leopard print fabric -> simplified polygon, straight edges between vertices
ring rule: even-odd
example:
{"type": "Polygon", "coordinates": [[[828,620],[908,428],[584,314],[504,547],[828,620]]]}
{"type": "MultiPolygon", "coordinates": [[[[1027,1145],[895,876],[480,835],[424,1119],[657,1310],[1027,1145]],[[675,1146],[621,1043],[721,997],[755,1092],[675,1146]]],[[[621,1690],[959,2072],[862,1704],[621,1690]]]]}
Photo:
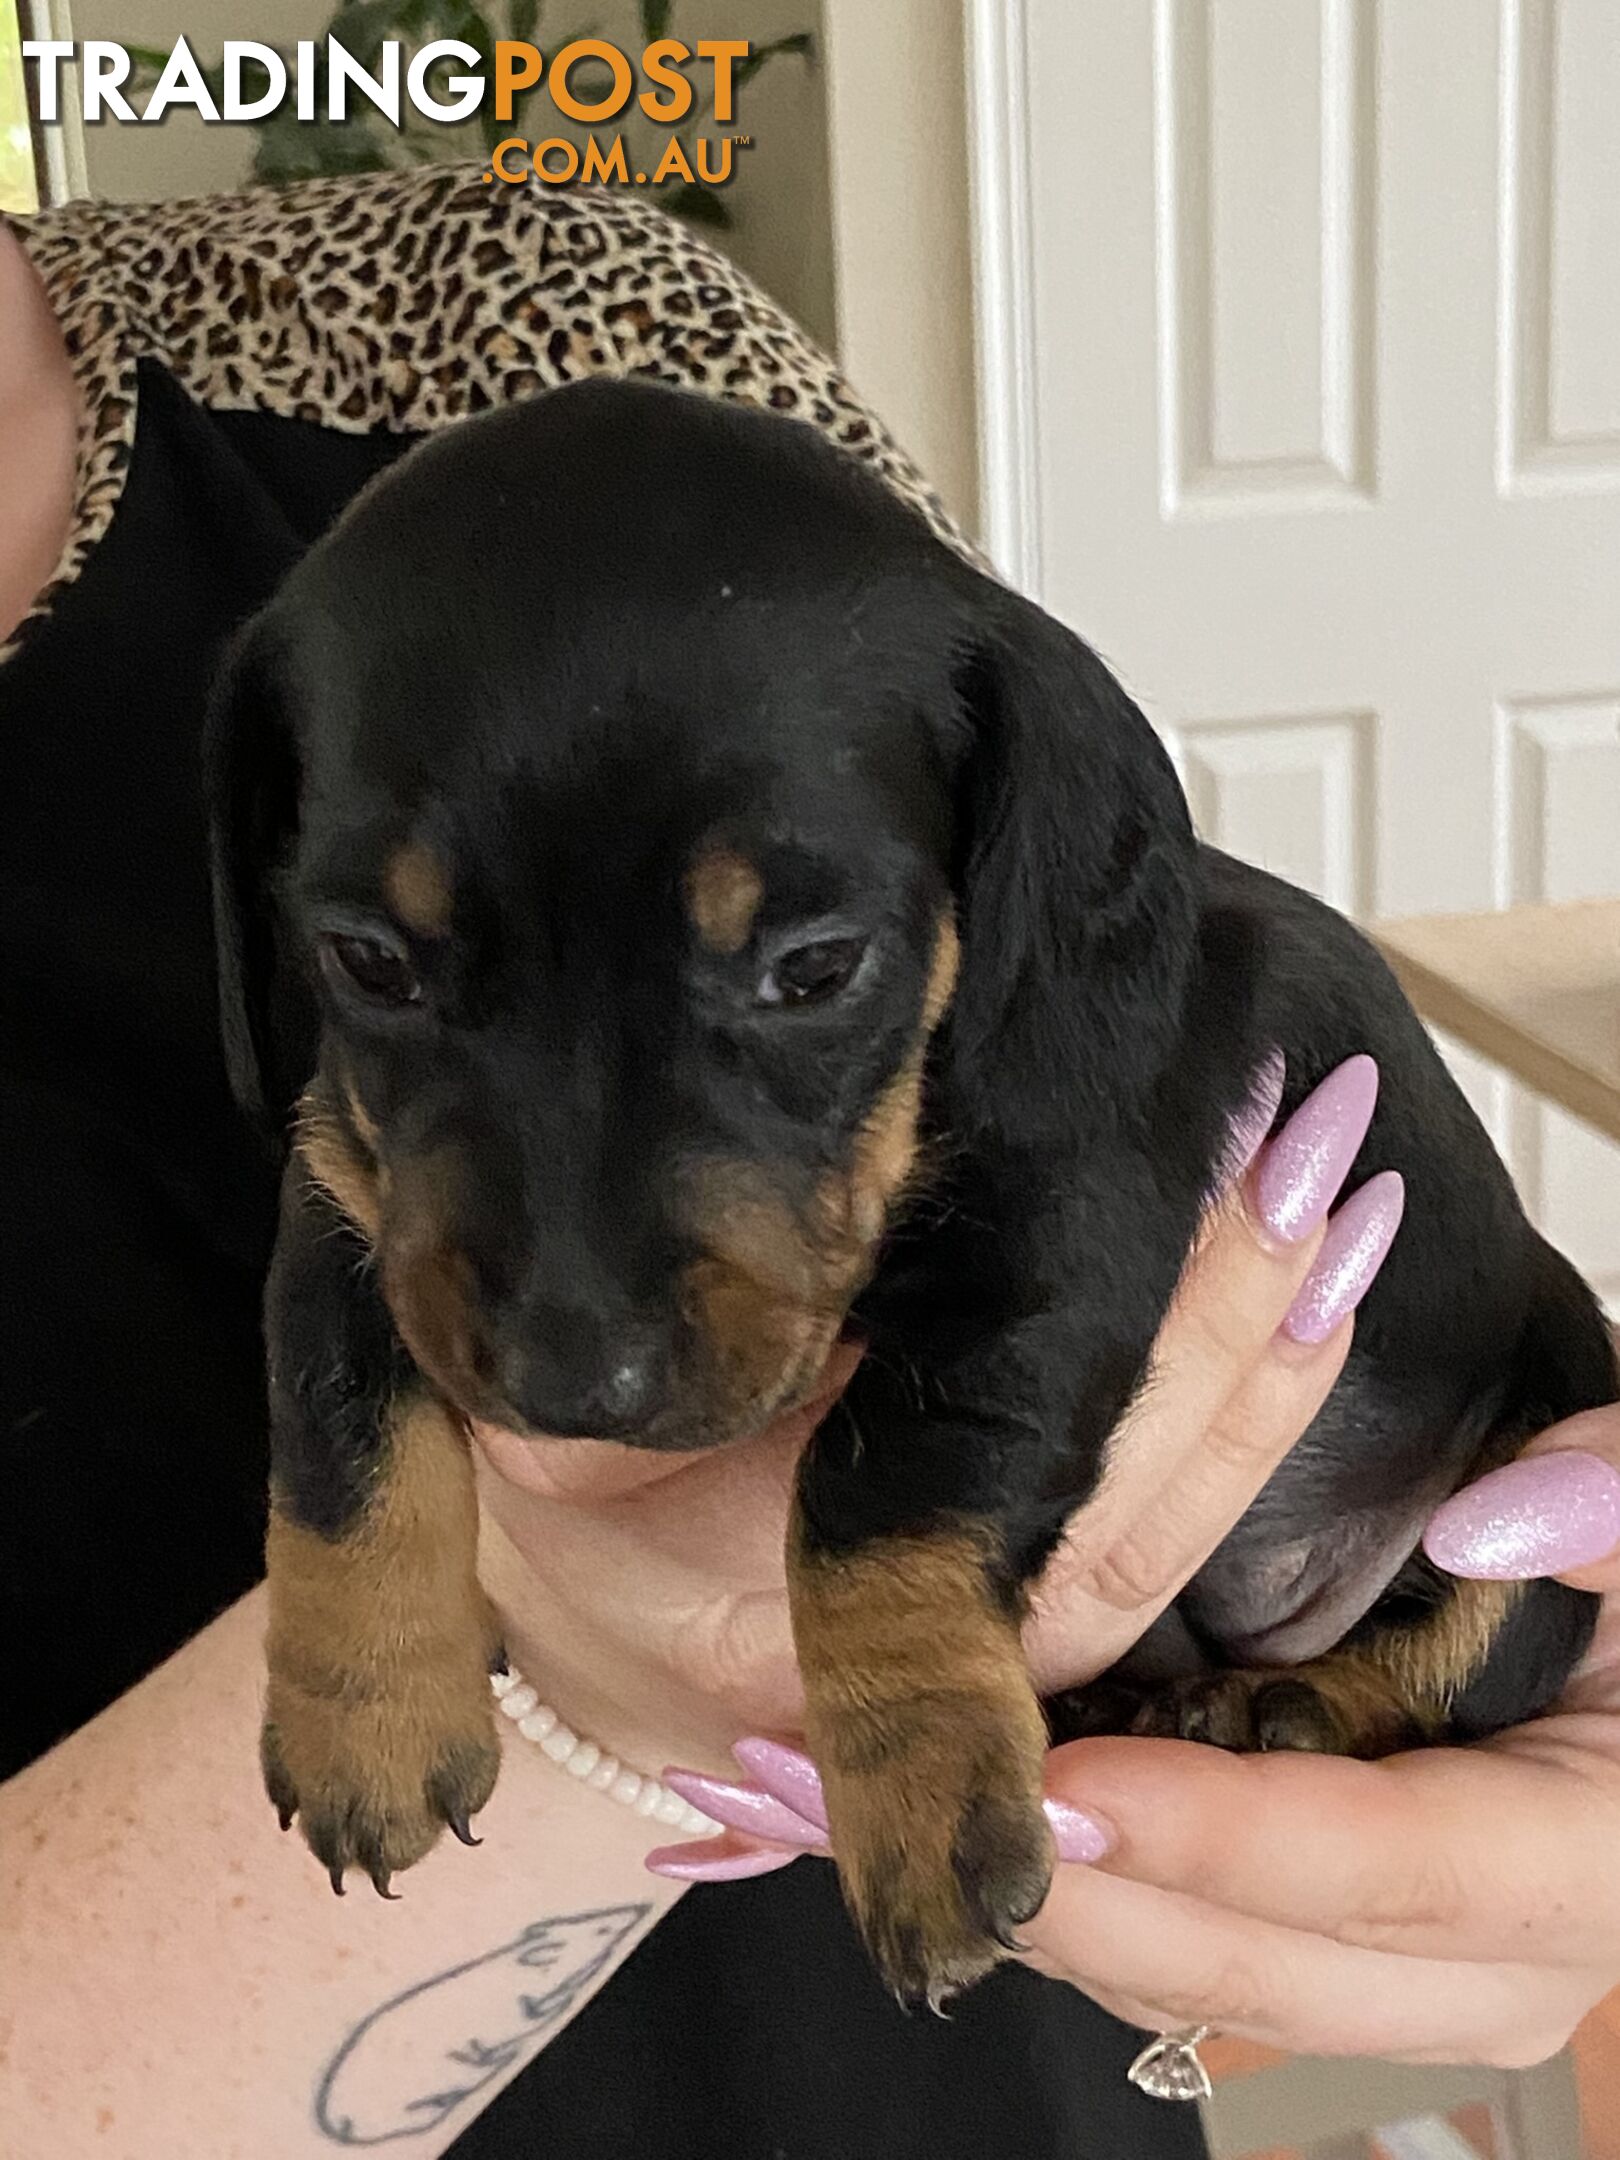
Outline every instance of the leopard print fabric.
{"type": "Polygon", "coordinates": [[[136,365],[143,356],[160,361],[200,405],[217,410],[254,410],[348,431],[423,432],[591,374],[636,375],[765,406],[819,426],[922,511],[948,544],[972,552],[931,489],[827,358],[729,260],[675,219],[617,190],[485,185],[471,166],[309,181],[291,188],[159,204],[75,204],[16,225],[65,333],[80,393],[81,427],[75,521],[61,563],[0,657],[2,661],[46,614],[110,526],[121,494],[136,427],[136,365]]]}

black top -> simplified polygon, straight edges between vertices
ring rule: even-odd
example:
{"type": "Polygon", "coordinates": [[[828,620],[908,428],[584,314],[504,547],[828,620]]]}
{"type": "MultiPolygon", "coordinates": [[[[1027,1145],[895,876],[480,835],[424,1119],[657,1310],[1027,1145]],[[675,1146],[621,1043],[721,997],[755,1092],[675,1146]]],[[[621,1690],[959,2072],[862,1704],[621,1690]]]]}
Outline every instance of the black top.
{"type": "MultiPolygon", "coordinates": [[[[218,1047],[197,747],[206,685],[221,642],[366,477],[409,445],[409,434],[345,433],[295,418],[204,410],[160,364],[142,360],[134,450],[111,527],[0,670],[0,796],[11,808],[0,938],[4,1286],[9,1314],[0,1429],[0,1775],[14,1771],[138,1680],[258,1578],[266,1459],[257,1304],[273,1226],[273,1171],[236,1119],[218,1047]]],[[[805,1860],[783,1874],[689,1894],[595,1999],[459,2139],[458,2157],[567,2152],[579,2160],[1088,2160],[1168,2159],[1201,2151],[1193,2112],[1142,2099],[1123,2080],[1139,2040],[1068,1988],[1007,1968],[957,2003],[948,2022],[900,2013],[871,1974],[843,1914],[831,1868],[805,1860]]]]}

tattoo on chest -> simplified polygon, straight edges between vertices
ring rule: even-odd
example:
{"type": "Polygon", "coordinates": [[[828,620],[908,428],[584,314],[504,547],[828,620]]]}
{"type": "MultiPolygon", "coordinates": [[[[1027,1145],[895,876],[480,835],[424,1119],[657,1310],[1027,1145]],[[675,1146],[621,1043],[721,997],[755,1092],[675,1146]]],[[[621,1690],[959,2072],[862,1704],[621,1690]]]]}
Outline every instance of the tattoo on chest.
{"type": "Polygon", "coordinates": [[[516,2065],[532,2057],[592,1985],[614,1963],[653,1909],[642,1902],[540,1920],[481,1958],[469,1960],[420,1982],[383,2003],[353,2028],[323,2070],[313,2102],[317,2128],[338,2145],[366,2146],[425,2136],[459,2111],[470,2121],[478,2094],[516,2065]]]}

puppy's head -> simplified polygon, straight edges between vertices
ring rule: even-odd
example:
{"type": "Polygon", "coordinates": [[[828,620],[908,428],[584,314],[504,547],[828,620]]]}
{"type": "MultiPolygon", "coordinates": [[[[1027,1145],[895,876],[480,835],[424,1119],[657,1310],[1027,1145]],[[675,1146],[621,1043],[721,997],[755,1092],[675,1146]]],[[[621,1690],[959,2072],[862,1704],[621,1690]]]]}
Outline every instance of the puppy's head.
{"type": "Polygon", "coordinates": [[[1178,793],[1148,727],[1079,641],[957,560],[877,482],[797,424],[646,386],[588,384],[471,423],[414,452],[361,499],[240,640],[217,700],[208,749],[226,1050],[243,1101],[293,1131],[305,1161],[371,1243],[400,1333],[425,1373],[463,1411],[523,1429],[686,1448],[745,1433],[809,1391],[913,1183],[926,1130],[1026,1153],[1073,1140],[1098,1100],[1165,1040],[1189,937],[1189,839],[1178,793]]]}

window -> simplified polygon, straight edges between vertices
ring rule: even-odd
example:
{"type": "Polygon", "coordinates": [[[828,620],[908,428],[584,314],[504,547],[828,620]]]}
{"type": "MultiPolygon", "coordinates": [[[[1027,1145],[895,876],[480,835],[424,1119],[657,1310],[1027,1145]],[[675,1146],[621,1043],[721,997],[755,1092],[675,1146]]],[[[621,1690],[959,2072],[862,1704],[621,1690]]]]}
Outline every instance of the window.
{"type": "Polygon", "coordinates": [[[25,92],[21,51],[22,29],[13,0],[0,0],[0,211],[31,212],[39,206],[34,140],[25,92]]]}

